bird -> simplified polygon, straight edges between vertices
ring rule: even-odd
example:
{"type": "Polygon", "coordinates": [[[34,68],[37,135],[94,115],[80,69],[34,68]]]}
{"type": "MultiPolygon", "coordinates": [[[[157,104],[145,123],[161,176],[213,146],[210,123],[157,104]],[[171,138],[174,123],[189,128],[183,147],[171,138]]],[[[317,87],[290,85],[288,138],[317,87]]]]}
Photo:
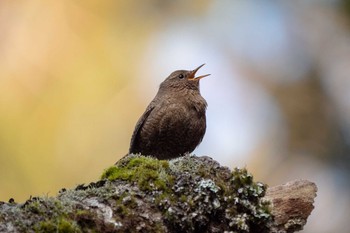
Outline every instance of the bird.
{"type": "Polygon", "coordinates": [[[209,76],[210,74],[203,75],[195,77],[198,70],[206,64],[203,64],[193,70],[177,70],[171,73],[160,85],[157,94],[147,107],[145,111],[139,119],[135,127],[130,143],[129,154],[140,154],[146,156],[151,156],[161,160],[168,160],[183,156],[192,152],[201,142],[204,136],[206,129],[206,117],[207,101],[200,95],[199,81],[203,78],[209,76]]]}

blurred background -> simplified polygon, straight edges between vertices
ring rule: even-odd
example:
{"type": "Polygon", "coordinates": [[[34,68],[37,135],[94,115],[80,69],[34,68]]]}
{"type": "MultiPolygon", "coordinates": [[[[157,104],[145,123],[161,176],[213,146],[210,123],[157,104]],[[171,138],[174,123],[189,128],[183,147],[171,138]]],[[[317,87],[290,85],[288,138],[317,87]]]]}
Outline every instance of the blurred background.
{"type": "Polygon", "coordinates": [[[59,1],[18,1],[2,0],[0,6],[0,200],[5,201],[12,197],[20,203],[31,195],[56,195],[60,187],[72,188],[78,184],[97,180],[104,169],[110,166],[127,153],[131,136],[136,122],[156,93],[160,82],[173,71],[179,69],[193,69],[203,63],[208,64],[200,70],[199,74],[212,73],[210,77],[201,80],[201,92],[209,104],[207,114],[207,132],[202,143],[194,152],[198,155],[209,155],[227,167],[246,166],[255,178],[272,186],[296,179],[306,179],[316,182],[319,189],[315,208],[303,232],[348,232],[348,217],[350,213],[350,41],[350,0],[275,1],[271,0],[172,1],[168,0],[122,1],[63,0],[59,1]]]}

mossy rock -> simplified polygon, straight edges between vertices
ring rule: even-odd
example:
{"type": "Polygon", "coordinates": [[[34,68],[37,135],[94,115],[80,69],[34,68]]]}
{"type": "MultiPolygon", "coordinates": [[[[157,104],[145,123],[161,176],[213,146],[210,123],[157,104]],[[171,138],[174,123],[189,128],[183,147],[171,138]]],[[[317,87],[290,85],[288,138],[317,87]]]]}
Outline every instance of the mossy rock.
{"type": "Polygon", "coordinates": [[[266,187],[263,183],[254,182],[252,175],[248,173],[246,169],[237,169],[230,170],[208,157],[186,156],[168,161],[137,155],[129,155],[104,171],[100,181],[78,186],[72,190],[63,189],[56,197],[41,197],[33,198],[22,204],[0,203],[0,232],[225,232],[268,232],[272,221],[269,209],[269,204],[261,199],[265,196],[266,187]]]}

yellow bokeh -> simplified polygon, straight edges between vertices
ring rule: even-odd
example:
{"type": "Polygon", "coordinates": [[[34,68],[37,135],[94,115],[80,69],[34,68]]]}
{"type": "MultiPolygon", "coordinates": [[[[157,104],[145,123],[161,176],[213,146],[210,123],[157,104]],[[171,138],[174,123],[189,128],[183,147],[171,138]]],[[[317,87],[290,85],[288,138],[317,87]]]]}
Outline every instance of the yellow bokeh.
{"type": "Polygon", "coordinates": [[[132,8],[134,4],[127,1],[105,1],[101,3],[94,1],[52,1],[48,2],[34,1],[29,2],[23,1],[18,2],[2,1],[0,5],[1,28],[2,34],[0,46],[1,53],[0,62],[0,128],[1,132],[0,159],[0,201],[13,197],[18,201],[22,201],[31,195],[54,194],[62,187],[72,187],[79,183],[97,180],[103,169],[116,161],[127,152],[129,139],[133,126],[125,123],[138,105],[128,84],[134,78],[135,72],[132,68],[138,61],[139,54],[142,50],[144,41],[151,29],[146,21],[142,22],[134,20],[132,8]]]}

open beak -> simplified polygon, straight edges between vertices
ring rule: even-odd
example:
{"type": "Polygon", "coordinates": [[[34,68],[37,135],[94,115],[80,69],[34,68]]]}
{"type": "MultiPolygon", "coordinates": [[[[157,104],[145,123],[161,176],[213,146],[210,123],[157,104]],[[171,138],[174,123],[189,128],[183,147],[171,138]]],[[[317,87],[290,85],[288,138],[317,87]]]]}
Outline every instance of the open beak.
{"type": "Polygon", "coordinates": [[[211,75],[209,74],[203,75],[195,77],[196,72],[203,66],[206,64],[203,64],[201,65],[195,69],[191,71],[190,76],[189,74],[188,80],[199,80],[205,77],[211,75]]]}

